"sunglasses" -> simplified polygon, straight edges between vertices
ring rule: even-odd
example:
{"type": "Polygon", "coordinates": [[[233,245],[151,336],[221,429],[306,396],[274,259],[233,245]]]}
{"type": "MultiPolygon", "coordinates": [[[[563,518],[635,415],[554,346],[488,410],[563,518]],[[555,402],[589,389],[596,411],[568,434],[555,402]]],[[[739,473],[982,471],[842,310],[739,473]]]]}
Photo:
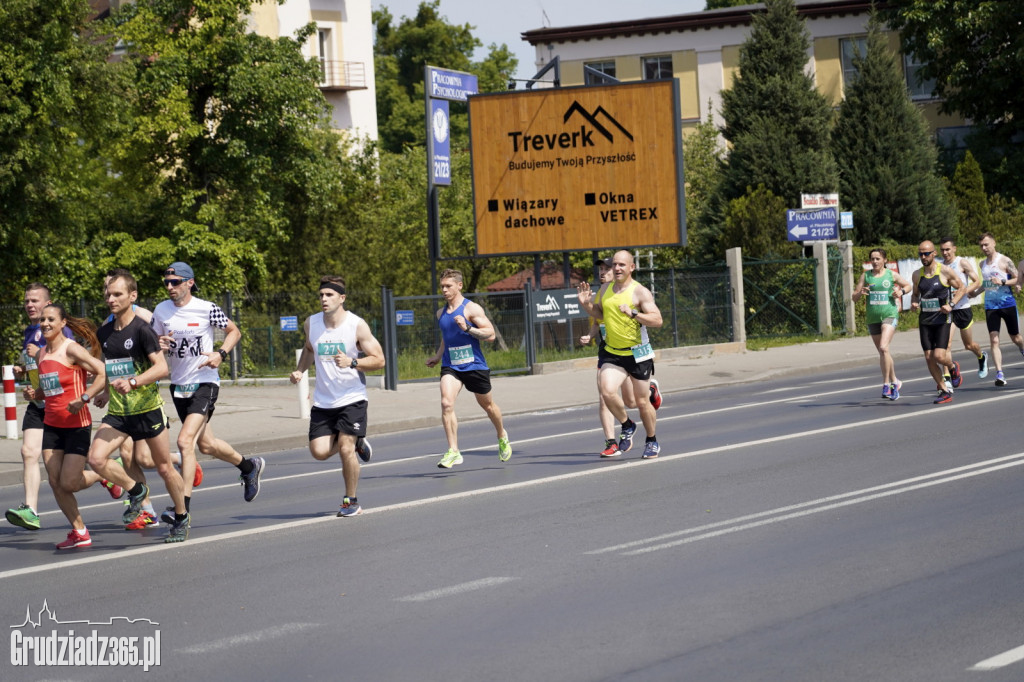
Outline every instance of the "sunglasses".
{"type": "Polygon", "coordinates": [[[169,285],[175,287],[180,285],[186,280],[182,279],[163,279],[163,283],[165,286],[169,285]]]}
{"type": "Polygon", "coordinates": [[[928,256],[932,255],[935,251],[920,251],[918,256],[928,256]]]}

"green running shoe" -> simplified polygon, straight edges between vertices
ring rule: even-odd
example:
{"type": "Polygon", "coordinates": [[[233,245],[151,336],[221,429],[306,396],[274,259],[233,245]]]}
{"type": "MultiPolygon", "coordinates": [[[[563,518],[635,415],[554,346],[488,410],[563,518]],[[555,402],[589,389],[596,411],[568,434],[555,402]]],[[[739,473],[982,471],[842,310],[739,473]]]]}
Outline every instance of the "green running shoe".
{"type": "Polygon", "coordinates": [[[500,461],[505,462],[509,460],[512,454],[512,448],[506,431],[504,436],[498,439],[499,457],[500,461]]]}
{"type": "Polygon", "coordinates": [[[463,457],[459,451],[451,448],[449,449],[438,463],[437,465],[439,468],[450,469],[455,465],[463,463],[463,457]]]}
{"type": "Polygon", "coordinates": [[[13,525],[21,527],[30,530],[39,530],[41,526],[39,517],[33,509],[26,504],[22,504],[17,509],[7,509],[5,516],[7,521],[13,525]]]}
{"type": "Polygon", "coordinates": [[[184,518],[179,522],[172,523],[169,532],[164,541],[166,543],[177,543],[186,541],[188,539],[190,526],[190,515],[186,514],[184,518]]]}

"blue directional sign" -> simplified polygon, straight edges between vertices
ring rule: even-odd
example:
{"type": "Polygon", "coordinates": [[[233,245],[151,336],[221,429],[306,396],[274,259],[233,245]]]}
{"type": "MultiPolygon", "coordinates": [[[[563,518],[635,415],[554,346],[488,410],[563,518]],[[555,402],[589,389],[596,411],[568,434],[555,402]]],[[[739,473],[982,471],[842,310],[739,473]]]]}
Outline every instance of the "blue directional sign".
{"type": "Polygon", "coordinates": [[[849,230],[854,228],[853,212],[849,211],[844,211],[840,213],[840,228],[844,230],[849,230]]]}
{"type": "Polygon", "coordinates": [[[469,94],[478,94],[478,81],[477,76],[464,72],[449,70],[428,66],[426,70],[427,80],[426,94],[428,98],[455,101],[466,101],[469,94]]]}
{"type": "Polygon", "coordinates": [[[410,310],[396,310],[396,324],[400,326],[409,326],[414,325],[414,311],[410,310]]]}
{"type": "Polygon", "coordinates": [[[280,331],[298,331],[298,316],[280,316],[280,331]]]}
{"type": "Polygon", "coordinates": [[[449,111],[449,101],[429,99],[430,121],[428,140],[429,160],[431,171],[431,179],[434,185],[451,185],[451,173],[449,111]]]}
{"type": "Polygon", "coordinates": [[[787,224],[787,236],[789,241],[838,240],[838,231],[839,213],[836,207],[827,207],[818,209],[790,209],[786,210],[787,224]]]}

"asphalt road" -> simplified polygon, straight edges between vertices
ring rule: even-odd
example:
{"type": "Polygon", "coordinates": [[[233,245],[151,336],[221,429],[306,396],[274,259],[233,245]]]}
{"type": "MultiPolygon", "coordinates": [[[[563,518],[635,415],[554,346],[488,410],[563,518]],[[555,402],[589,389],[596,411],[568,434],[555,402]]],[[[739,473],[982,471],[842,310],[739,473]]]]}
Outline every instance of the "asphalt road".
{"type": "MultiPolygon", "coordinates": [[[[621,461],[598,461],[602,441],[593,410],[572,409],[509,419],[514,458],[501,465],[490,428],[478,422],[461,428],[465,463],[449,472],[434,466],[445,446],[440,428],[376,437],[374,461],[364,467],[359,497],[367,511],[357,518],[335,519],[341,478],[338,463],[316,463],[304,450],[271,454],[260,497],[246,505],[234,469],[213,462],[193,500],[193,537],[182,546],[161,545],[163,529],[125,533],[116,522],[122,508],[97,489],[79,495],[95,544],[87,549],[58,553],[53,547],[67,532],[57,512],[44,515],[45,530],[32,534],[0,523],[0,615],[13,627],[0,661],[1,679],[138,679],[140,668],[15,666],[14,630],[27,636],[94,632],[159,634],[160,660],[144,679],[302,680],[1019,680],[1024,678],[1024,602],[1024,518],[1020,388],[995,389],[968,371],[952,405],[932,406],[929,379],[905,380],[903,399],[880,400],[875,371],[864,369],[761,384],[717,387],[671,395],[659,414],[660,460],[641,461],[642,437],[621,461]],[[14,627],[37,616],[45,601],[59,623],[14,627]],[[126,625],[117,617],[152,621],[126,625]]],[[[0,506],[18,503],[20,486],[0,488],[0,506]]]]}

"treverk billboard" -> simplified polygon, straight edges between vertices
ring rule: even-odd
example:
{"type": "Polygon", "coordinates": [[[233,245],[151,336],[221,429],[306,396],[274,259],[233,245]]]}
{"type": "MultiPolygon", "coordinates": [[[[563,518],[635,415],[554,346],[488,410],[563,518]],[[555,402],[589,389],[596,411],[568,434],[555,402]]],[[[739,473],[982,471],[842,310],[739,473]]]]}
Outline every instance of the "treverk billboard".
{"type": "Polygon", "coordinates": [[[678,83],[673,79],[594,87],[553,89],[469,96],[469,109],[477,254],[489,255],[686,244],[678,83]]]}

